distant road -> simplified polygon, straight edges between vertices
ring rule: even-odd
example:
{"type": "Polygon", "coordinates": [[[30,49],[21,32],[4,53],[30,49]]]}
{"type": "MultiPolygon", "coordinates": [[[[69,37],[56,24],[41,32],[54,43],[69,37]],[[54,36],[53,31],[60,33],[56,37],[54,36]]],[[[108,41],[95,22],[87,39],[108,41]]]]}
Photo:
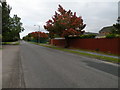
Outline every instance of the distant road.
{"type": "Polygon", "coordinates": [[[104,62],[99,60],[86,57],[73,54],[70,53],[57,50],[32,44],[22,41],[21,44],[20,51],[21,55],[22,65],[24,76],[25,84],[26,88],[117,88],[118,86],[118,69],[117,65],[110,64],[108,63],[104,63],[104,62]]]}

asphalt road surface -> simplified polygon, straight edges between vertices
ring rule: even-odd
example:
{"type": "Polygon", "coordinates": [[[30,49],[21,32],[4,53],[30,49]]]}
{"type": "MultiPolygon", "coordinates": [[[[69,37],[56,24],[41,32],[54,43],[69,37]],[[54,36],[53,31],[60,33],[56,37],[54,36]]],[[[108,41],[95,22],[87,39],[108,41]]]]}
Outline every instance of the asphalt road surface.
{"type": "Polygon", "coordinates": [[[26,88],[118,88],[118,66],[114,64],[106,63],[106,62],[95,59],[82,56],[73,54],[66,52],[61,51],[49,48],[36,45],[25,42],[23,41],[22,40],[20,49],[21,57],[22,62],[21,60],[24,75],[25,85],[26,88]]]}

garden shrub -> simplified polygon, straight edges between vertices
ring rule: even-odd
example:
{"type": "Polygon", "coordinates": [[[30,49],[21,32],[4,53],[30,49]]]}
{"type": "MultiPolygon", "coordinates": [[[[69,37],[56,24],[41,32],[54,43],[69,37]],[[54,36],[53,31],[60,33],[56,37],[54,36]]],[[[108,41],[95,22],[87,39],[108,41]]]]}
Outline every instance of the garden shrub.
{"type": "Polygon", "coordinates": [[[95,38],[96,35],[94,34],[90,34],[86,35],[83,35],[75,37],[68,37],[71,39],[86,39],[91,38],[95,38]]]}
{"type": "Polygon", "coordinates": [[[116,34],[116,38],[120,38],[120,34],[116,34]]]}
{"type": "Polygon", "coordinates": [[[115,38],[117,36],[114,34],[110,34],[106,35],[106,38],[115,38]]]}
{"type": "Polygon", "coordinates": [[[95,38],[96,35],[94,34],[90,34],[88,35],[82,35],[79,37],[84,39],[87,38],[95,38]]]}

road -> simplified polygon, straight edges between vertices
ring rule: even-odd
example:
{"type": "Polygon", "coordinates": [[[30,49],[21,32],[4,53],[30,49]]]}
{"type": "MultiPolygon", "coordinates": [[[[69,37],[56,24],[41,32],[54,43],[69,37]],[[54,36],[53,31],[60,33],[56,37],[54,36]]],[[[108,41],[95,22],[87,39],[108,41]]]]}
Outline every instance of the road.
{"type": "Polygon", "coordinates": [[[32,44],[23,41],[22,40],[20,49],[22,66],[24,75],[25,85],[26,88],[117,88],[118,86],[118,66],[113,64],[106,63],[103,61],[78,55],[73,54],[66,52],[61,51],[49,48],[36,45],[32,44]]]}

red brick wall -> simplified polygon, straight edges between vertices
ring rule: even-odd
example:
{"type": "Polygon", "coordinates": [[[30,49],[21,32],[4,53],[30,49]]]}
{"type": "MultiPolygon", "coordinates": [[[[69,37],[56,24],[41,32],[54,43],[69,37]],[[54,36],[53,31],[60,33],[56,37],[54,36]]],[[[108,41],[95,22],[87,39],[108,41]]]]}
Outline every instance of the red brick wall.
{"type": "MultiPolygon", "coordinates": [[[[108,38],[102,38],[100,39],[70,39],[69,42],[70,47],[83,49],[92,50],[96,50],[96,49],[100,51],[114,54],[119,54],[120,56],[120,38],[106,39],[108,38]]],[[[51,42],[52,45],[60,46],[64,47],[65,45],[65,40],[63,39],[52,39],[51,42]]]]}

